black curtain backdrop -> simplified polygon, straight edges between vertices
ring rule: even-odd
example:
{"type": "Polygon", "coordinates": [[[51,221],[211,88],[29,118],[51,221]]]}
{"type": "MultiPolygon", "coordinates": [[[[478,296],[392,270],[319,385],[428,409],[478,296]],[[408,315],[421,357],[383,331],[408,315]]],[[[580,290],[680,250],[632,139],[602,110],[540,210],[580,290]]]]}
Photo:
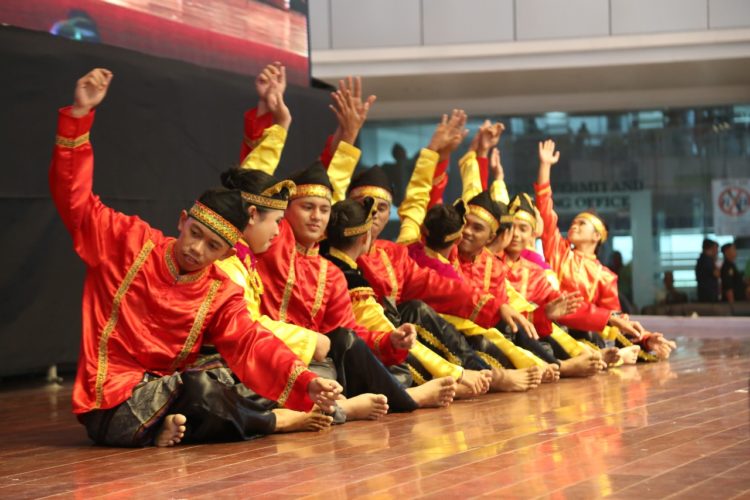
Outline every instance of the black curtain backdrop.
{"type": "MultiPolygon", "coordinates": [[[[101,45],[76,42],[42,33],[4,26],[0,28],[0,143],[3,149],[0,206],[3,214],[2,265],[0,276],[0,377],[40,372],[53,363],[71,367],[77,359],[80,342],[81,300],[84,267],[72,249],[71,239],[59,219],[49,195],[48,170],[55,134],[58,108],[71,104],[76,80],[96,66],[111,69],[115,75],[107,97],[98,110],[91,137],[96,159],[94,190],[110,206],[125,213],[136,214],[167,234],[176,234],[177,217],[204,189],[218,185],[220,172],[238,163],[243,131],[243,113],[257,102],[251,78],[101,45]]],[[[327,136],[335,127],[335,119],[327,108],[329,97],[325,91],[291,86],[287,91],[287,103],[295,116],[278,173],[286,173],[312,162],[320,152],[327,136]]]]}

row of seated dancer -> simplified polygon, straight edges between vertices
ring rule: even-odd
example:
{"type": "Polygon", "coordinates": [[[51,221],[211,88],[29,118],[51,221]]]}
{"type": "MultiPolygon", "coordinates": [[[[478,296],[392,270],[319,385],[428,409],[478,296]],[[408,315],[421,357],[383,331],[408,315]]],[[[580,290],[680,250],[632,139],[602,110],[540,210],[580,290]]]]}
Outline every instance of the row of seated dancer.
{"type": "Polygon", "coordinates": [[[375,97],[363,98],[360,79],[342,79],[330,105],[339,123],[318,161],[281,181],[274,176],[292,119],[283,97],[286,86],[284,67],[273,62],[255,79],[259,105],[245,114],[240,165],[221,174],[222,187],[207,190],[178,220],[179,237],[169,238],[137,217],[124,215],[104,205],[92,191],[94,160],[89,134],[97,107],[104,99],[114,76],[107,69],[95,69],[77,81],[73,105],[60,110],[50,178],[53,199],[87,271],[84,287],[82,348],[73,393],[73,410],[94,443],[113,446],[171,446],[178,443],[246,440],[276,432],[317,431],[352,420],[379,419],[388,413],[449,406],[454,399],[478,397],[489,392],[526,391],[565,377],[590,377],[612,365],[667,359],[675,344],[620,313],[616,276],[596,259],[596,250],[607,238],[607,227],[597,215],[586,211],[575,218],[566,239],[561,236],[553,206],[549,172],[560,157],[551,140],[539,145],[540,168],[534,198],[522,192],[509,200],[497,149],[503,125],[484,123],[459,165],[464,195],[454,203],[442,203],[450,155],[466,137],[466,114],[457,109],[440,120],[428,145],[422,149],[398,211],[402,225],[396,242],[378,239],[392,212],[393,188],[383,170],[375,166],[353,175],[361,153],[354,145],[375,97]],[[544,258],[532,250],[537,237],[542,239],[544,258]],[[496,177],[488,188],[488,171],[496,177]]]}

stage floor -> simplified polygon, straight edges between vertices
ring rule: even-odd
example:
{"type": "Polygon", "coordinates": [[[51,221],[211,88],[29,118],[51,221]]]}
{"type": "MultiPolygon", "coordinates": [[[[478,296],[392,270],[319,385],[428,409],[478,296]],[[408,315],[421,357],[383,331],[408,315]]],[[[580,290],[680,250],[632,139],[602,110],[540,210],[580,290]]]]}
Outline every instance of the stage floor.
{"type": "Polygon", "coordinates": [[[485,495],[495,497],[614,498],[750,498],[750,429],[749,418],[750,334],[721,339],[722,321],[713,318],[711,331],[701,328],[680,338],[680,347],[670,362],[614,369],[587,380],[566,380],[523,394],[496,394],[453,404],[450,408],[392,415],[379,422],[353,422],[322,433],[277,435],[245,443],[180,446],[174,448],[117,449],[92,446],[70,412],[71,385],[0,388],[0,498],[72,497],[227,498],[267,495],[272,496],[339,498],[359,496],[461,498],[485,495]]]}

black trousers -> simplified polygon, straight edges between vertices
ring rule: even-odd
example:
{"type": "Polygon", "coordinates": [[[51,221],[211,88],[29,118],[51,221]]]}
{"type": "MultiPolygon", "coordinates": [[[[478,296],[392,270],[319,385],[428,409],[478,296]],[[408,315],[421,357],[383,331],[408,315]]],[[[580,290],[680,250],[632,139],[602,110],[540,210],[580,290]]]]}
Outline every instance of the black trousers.
{"type": "Polygon", "coordinates": [[[532,353],[544,361],[549,364],[560,364],[560,360],[555,355],[552,347],[549,343],[534,339],[524,330],[519,326],[517,332],[512,333],[507,325],[502,321],[497,327],[498,330],[504,333],[504,335],[516,345],[532,353]]]}
{"type": "Polygon", "coordinates": [[[242,396],[236,389],[230,372],[223,368],[191,370],[162,377],[146,374],[142,383],[135,387],[130,398],[116,407],[105,410],[95,410],[78,416],[79,420],[86,428],[88,435],[96,444],[125,447],[139,447],[153,444],[156,433],[167,414],[181,413],[186,416],[188,423],[183,442],[219,442],[247,440],[273,433],[276,423],[276,416],[261,403],[242,396]]]}

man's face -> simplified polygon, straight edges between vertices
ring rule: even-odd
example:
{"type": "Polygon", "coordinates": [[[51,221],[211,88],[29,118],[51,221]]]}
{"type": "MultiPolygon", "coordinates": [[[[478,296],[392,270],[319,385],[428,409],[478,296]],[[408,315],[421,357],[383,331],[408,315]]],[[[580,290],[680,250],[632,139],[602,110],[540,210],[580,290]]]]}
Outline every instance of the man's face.
{"type": "Polygon", "coordinates": [[[515,258],[526,248],[532,246],[535,238],[535,234],[531,224],[525,221],[515,219],[513,223],[512,239],[505,251],[512,257],[515,258]]]}
{"type": "Polygon", "coordinates": [[[576,217],[572,222],[568,232],[568,239],[572,244],[576,246],[580,244],[591,243],[597,243],[601,238],[591,222],[583,217],[576,217]]]}
{"type": "Polygon", "coordinates": [[[243,232],[243,237],[250,247],[253,252],[257,254],[265,252],[270,246],[273,240],[279,233],[279,225],[284,216],[284,210],[266,210],[262,212],[258,211],[254,205],[249,208],[250,217],[248,224],[243,232]]]}
{"type": "Polygon", "coordinates": [[[174,248],[175,258],[181,271],[186,273],[195,272],[210,265],[218,259],[222,259],[231,255],[233,250],[228,243],[202,223],[190,217],[183,211],[178,224],[179,236],[176,241],[174,248]]]}
{"type": "Polygon", "coordinates": [[[727,248],[726,248],[723,254],[725,259],[729,261],[734,262],[735,261],[737,252],[736,251],[736,246],[733,245],[727,248]]]}
{"type": "MultiPolygon", "coordinates": [[[[377,239],[387,225],[390,215],[391,207],[391,203],[386,200],[379,198],[374,198],[375,202],[373,206],[374,215],[373,216],[373,223],[371,231],[373,241],[377,239]]],[[[358,202],[362,203],[364,196],[351,198],[358,202]]]]}
{"type": "Polygon", "coordinates": [[[288,221],[299,244],[308,247],[323,239],[329,221],[331,208],[331,202],[324,198],[311,196],[307,197],[298,198],[290,202],[284,216],[288,221]]]}
{"type": "Polygon", "coordinates": [[[491,240],[494,235],[488,223],[471,213],[466,213],[466,223],[463,229],[462,238],[458,246],[459,252],[463,255],[472,257],[477,255],[487,243],[491,240]]]}

